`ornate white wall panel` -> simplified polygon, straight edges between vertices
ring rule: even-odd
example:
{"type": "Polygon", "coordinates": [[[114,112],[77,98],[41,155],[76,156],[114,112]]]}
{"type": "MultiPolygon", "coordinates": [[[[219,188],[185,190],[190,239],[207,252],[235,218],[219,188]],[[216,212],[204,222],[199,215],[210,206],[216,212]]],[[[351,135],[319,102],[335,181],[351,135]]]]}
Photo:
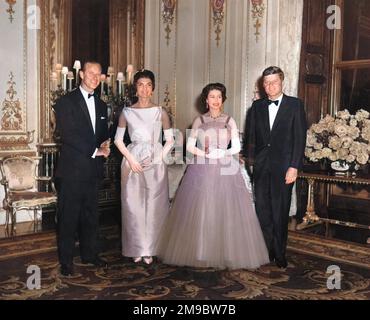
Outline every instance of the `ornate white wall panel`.
{"type": "Polygon", "coordinates": [[[145,62],[147,67],[155,71],[159,80],[157,93],[159,103],[163,104],[167,84],[169,88],[170,103],[176,112],[176,126],[182,130],[188,127],[196,114],[195,103],[201,89],[206,83],[217,81],[226,83],[228,100],[225,104],[225,110],[235,117],[242,131],[246,111],[253,101],[256,82],[265,68],[271,65],[279,65],[285,71],[286,77],[285,86],[287,94],[295,95],[297,91],[303,5],[303,0],[225,0],[223,21],[220,26],[219,39],[217,44],[212,6],[210,0],[177,0],[176,26],[172,26],[171,38],[167,46],[166,42],[164,28],[161,16],[161,0],[146,0],[146,43],[145,62]],[[259,9],[253,14],[253,8],[259,9]]]}
{"type": "MultiPolygon", "coordinates": [[[[0,103],[1,107],[0,116],[4,125],[0,128],[1,150],[1,155],[23,153],[36,154],[36,138],[38,134],[39,113],[38,115],[39,94],[38,67],[38,29],[36,9],[36,0],[17,0],[13,6],[14,13],[12,23],[9,19],[9,15],[6,10],[9,8],[7,1],[0,1],[0,40],[1,44],[0,51],[0,60],[3,62],[0,74],[0,103]],[[20,111],[18,115],[11,114],[10,118],[3,117],[6,112],[3,108],[5,103],[10,100],[19,101],[19,104],[13,104],[20,106],[20,111]],[[8,91],[10,87],[9,82],[11,72],[13,75],[13,88],[15,91],[13,99],[9,99],[8,91]],[[27,133],[35,132],[29,135],[35,137],[34,141],[27,144],[27,133]],[[18,139],[22,139],[23,143],[18,144],[18,139]],[[6,128],[5,124],[13,124],[6,128]],[[19,122],[19,126],[15,125],[19,122]],[[7,141],[10,143],[3,143],[7,141]]],[[[17,221],[23,221],[32,219],[33,213],[30,215],[25,211],[20,211],[17,215],[17,221]]],[[[0,198],[1,204],[4,197],[4,192],[2,186],[0,189],[0,198]]],[[[0,224],[3,224],[5,220],[5,215],[0,213],[0,224]]]]}
{"type": "Polygon", "coordinates": [[[227,88],[227,94],[228,98],[225,104],[225,111],[233,116],[236,120],[241,131],[243,129],[244,121],[244,110],[247,103],[245,86],[248,73],[248,65],[249,58],[247,54],[247,41],[249,32],[248,25],[248,1],[239,0],[226,1],[227,6],[226,13],[226,22],[225,29],[226,33],[225,54],[225,59],[223,63],[225,66],[225,71],[224,82],[227,88]]]}

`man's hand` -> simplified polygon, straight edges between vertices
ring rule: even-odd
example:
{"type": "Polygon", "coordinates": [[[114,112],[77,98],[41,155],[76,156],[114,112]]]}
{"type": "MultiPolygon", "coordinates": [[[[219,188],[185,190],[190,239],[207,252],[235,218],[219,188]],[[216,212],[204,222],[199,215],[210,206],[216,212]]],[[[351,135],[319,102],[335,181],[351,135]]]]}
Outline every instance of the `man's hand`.
{"type": "Polygon", "coordinates": [[[297,178],[298,174],[298,170],[295,168],[289,167],[291,168],[288,168],[285,179],[286,184],[290,184],[295,182],[297,178]]]}
{"type": "Polygon", "coordinates": [[[109,148],[110,146],[110,138],[109,138],[103,142],[100,146],[102,148],[109,148]]]}
{"type": "Polygon", "coordinates": [[[104,156],[106,159],[109,156],[110,152],[110,138],[106,140],[100,145],[100,147],[95,155],[97,156],[104,156]]]}
{"type": "Polygon", "coordinates": [[[96,156],[104,156],[106,158],[109,156],[110,152],[110,148],[108,147],[100,147],[97,151],[96,156]]]}

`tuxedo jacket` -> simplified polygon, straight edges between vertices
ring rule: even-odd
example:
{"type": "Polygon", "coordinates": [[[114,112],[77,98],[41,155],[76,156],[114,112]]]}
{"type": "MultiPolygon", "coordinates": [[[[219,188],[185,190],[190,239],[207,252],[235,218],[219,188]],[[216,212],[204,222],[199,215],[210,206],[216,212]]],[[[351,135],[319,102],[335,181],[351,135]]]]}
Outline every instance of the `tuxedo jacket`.
{"type": "Polygon", "coordinates": [[[261,99],[253,102],[252,106],[248,111],[245,124],[242,153],[247,160],[248,166],[253,166],[253,170],[255,177],[262,170],[269,170],[284,177],[288,168],[291,167],[299,169],[302,164],[306,140],[306,133],[307,129],[306,118],[303,104],[301,100],[297,98],[283,95],[272,129],[270,131],[269,116],[269,104],[268,99],[261,99]]]}
{"type": "Polygon", "coordinates": [[[56,113],[56,123],[57,129],[60,135],[61,143],[60,155],[57,164],[56,177],[66,179],[77,181],[90,181],[103,177],[103,165],[104,157],[100,157],[91,158],[97,148],[99,148],[102,142],[109,138],[107,115],[107,107],[105,103],[96,96],[90,98],[95,100],[95,111],[96,115],[95,134],[94,132],[87,105],[79,88],[62,97],[58,100],[54,108],[56,113]]]}

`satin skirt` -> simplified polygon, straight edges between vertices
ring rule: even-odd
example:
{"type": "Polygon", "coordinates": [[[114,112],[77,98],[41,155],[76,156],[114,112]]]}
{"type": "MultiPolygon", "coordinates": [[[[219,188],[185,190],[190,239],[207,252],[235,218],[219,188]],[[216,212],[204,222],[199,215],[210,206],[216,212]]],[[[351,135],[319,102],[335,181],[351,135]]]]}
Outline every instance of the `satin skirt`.
{"type": "Polygon", "coordinates": [[[121,167],[121,191],[122,213],[122,254],[128,257],[153,256],[157,255],[156,246],[161,229],[169,211],[169,198],[168,175],[167,167],[163,162],[158,164],[152,164],[145,167],[143,173],[133,173],[124,157],[121,167]]]}

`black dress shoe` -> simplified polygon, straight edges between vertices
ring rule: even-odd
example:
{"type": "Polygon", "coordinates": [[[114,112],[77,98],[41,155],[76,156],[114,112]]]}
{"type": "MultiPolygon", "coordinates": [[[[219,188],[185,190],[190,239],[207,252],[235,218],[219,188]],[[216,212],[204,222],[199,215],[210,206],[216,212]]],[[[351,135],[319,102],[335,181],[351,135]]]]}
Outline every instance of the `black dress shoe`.
{"type": "Polygon", "coordinates": [[[65,264],[61,264],[61,266],[60,271],[61,275],[66,276],[72,276],[73,274],[73,269],[72,265],[65,264]]]}
{"type": "Polygon", "coordinates": [[[93,260],[81,260],[82,264],[98,267],[108,268],[108,263],[105,261],[99,258],[97,258],[93,260]]]}
{"type": "Polygon", "coordinates": [[[275,264],[276,262],[277,267],[282,268],[286,268],[288,264],[286,259],[284,258],[280,259],[275,259],[275,264]]]}

